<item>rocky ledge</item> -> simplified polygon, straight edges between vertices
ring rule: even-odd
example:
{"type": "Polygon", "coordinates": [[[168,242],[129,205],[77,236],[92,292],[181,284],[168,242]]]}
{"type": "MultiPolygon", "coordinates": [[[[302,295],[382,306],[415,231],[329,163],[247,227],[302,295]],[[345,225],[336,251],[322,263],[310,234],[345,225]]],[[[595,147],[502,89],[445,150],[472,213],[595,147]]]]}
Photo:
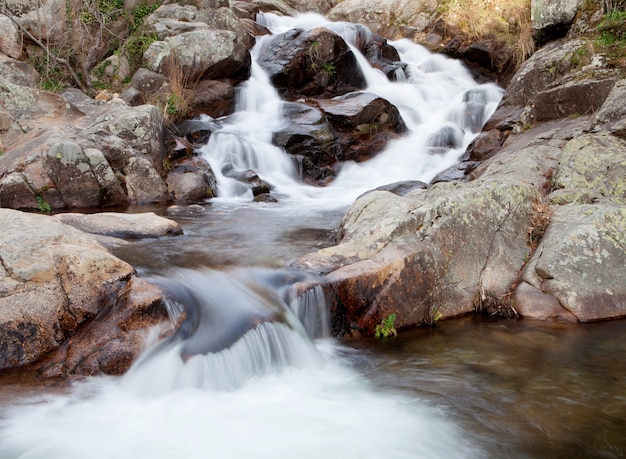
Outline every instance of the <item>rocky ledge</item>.
{"type": "Polygon", "coordinates": [[[494,316],[584,322],[626,317],[626,109],[626,81],[622,68],[604,64],[601,55],[582,64],[572,64],[572,59],[588,46],[583,39],[553,42],[533,55],[514,76],[499,107],[481,135],[471,144],[460,165],[439,175],[430,186],[399,196],[389,191],[373,191],[359,198],[346,213],[339,232],[338,244],[301,258],[295,266],[325,275],[327,289],[333,300],[333,327],[336,334],[372,334],[377,323],[394,313],[397,327],[415,326],[478,311],[494,316]]]}

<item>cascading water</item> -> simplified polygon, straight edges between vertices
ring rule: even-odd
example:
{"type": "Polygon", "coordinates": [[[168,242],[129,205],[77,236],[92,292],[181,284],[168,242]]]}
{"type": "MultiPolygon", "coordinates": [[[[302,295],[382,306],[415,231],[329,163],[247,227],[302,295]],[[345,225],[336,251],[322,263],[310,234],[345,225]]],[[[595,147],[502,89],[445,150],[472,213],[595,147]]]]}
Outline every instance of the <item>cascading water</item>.
{"type": "MultiPolygon", "coordinates": [[[[480,453],[440,411],[417,400],[409,400],[399,395],[378,393],[350,366],[350,354],[342,355],[341,347],[329,340],[311,341],[304,329],[317,330],[306,323],[306,317],[313,316],[314,326],[320,314],[304,313],[305,325],[301,324],[288,306],[298,303],[293,295],[294,279],[292,272],[260,270],[232,272],[177,270],[164,279],[154,279],[170,293],[174,321],[184,309],[187,316],[174,336],[155,345],[120,379],[100,378],[79,384],[70,394],[32,399],[5,411],[0,418],[0,456],[4,459],[107,459],[114,458],[187,459],[217,457],[222,459],[261,458],[310,458],[335,457],[360,459],[379,458],[382,454],[395,459],[480,457],[480,453]]],[[[295,308],[311,309],[310,298],[320,299],[318,291],[295,308]]]]}
{"type": "MultiPolygon", "coordinates": [[[[484,456],[445,413],[416,398],[378,391],[354,369],[350,352],[329,338],[329,315],[321,288],[306,288],[306,280],[284,270],[244,269],[227,271],[172,269],[153,280],[169,292],[171,319],[181,325],[173,336],[151,347],[122,378],[98,378],[78,384],[69,394],[26,399],[0,412],[0,459],[142,458],[312,458],[459,458],[484,456]]],[[[209,120],[215,128],[202,152],[216,174],[221,198],[251,200],[251,192],[237,178],[251,168],[273,186],[281,201],[315,202],[343,206],[371,187],[403,180],[429,180],[439,171],[454,163],[496,106],[502,92],[494,85],[477,85],[461,65],[407,41],[393,42],[406,66],[393,83],[359,57],[370,90],[397,106],[410,132],[367,163],[345,163],[333,185],[320,189],[302,184],[290,158],[272,143],[272,134],[281,127],[282,101],[259,66],[253,62],[251,78],[239,89],[237,112],[224,120],[209,120]]],[[[268,15],[259,15],[266,26],[277,32],[294,27],[310,28],[326,24],[353,44],[357,30],[349,24],[331,24],[319,15],[307,14],[295,19],[268,15]]]]}
{"type": "MultiPolygon", "coordinates": [[[[260,67],[254,62],[250,80],[240,87],[237,115],[226,118],[201,152],[218,175],[219,197],[251,197],[251,191],[232,176],[250,169],[256,171],[260,177],[271,184],[278,195],[299,200],[311,198],[319,200],[349,203],[364,192],[375,187],[401,181],[412,180],[430,181],[437,173],[453,165],[493,112],[504,92],[494,84],[477,84],[466,69],[457,61],[431,53],[423,47],[406,40],[390,42],[397,50],[406,66],[397,81],[390,81],[381,71],[371,67],[355,46],[360,34],[372,34],[365,27],[344,23],[332,23],[320,15],[309,13],[293,18],[283,17],[267,13],[258,15],[258,21],[277,34],[293,28],[310,29],[323,26],[339,34],[351,47],[368,84],[365,90],[387,99],[397,107],[409,131],[403,138],[391,142],[384,151],[371,160],[361,163],[344,163],[335,181],[326,188],[315,188],[300,183],[291,158],[271,143],[273,133],[281,127],[281,99],[260,67]]],[[[270,37],[262,37],[252,53],[254,59],[263,41],[270,37]]]]}

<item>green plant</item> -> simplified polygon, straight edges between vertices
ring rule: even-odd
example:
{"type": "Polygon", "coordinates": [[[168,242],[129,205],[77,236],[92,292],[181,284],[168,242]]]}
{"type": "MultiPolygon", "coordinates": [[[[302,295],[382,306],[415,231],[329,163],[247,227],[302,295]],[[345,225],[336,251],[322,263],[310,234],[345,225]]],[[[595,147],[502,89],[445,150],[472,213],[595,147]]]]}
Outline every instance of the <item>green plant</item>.
{"type": "Polygon", "coordinates": [[[327,73],[327,74],[332,76],[333,75],[336,73],[336,68],[334,64],[329,62],[324,62],[322,65],[322,72],[327,73]]]}
{"type": "Polygon", "coordinates": [[[438,306],[433,306],[430,311],[430,317],[431,325],[436,325],[440,319],[441,320],[443,318],[443,314],[438,306]]]}
{"type": "Polygon", "coordinates": [[[375,330],[375,338],[386,338],[392,336],[397,336],[397,332],[395,326],[396,314],[392,313],[382,320],[381,323],[377,324],[375,330]]]}
{"type": "Polygon", "coordinates": [[[39,212],[47,214],[51,213],[51,206],[45,201],[41,195],[36,195],[36,198],[38,205],[39,212]]]}

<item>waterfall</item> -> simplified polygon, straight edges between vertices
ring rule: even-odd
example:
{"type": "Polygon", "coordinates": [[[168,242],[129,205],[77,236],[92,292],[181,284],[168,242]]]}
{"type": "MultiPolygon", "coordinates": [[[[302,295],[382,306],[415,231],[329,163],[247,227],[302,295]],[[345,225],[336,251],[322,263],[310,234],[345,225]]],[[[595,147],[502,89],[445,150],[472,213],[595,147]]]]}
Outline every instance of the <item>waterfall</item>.
{"type": "Polygon", "coordinates": [[[327,306],[319,286],[307,289],[301,295],[297,293],[296,283],[308,278],[307,274],[281,270],[258,269],[241,269],[228,272],[205,269],[197,270],[179,269],[152,280],[163,287],[168,296],[170,319],[179,325],[174,336],[157,344],[135,363],[123,378],[123,386],[136,393],[155,395],[185,388],[199,388],[217,390],[234,390],[253,378],[279,372],[288,367],[302,368],[320,366],[323,360],[311,339],[324,334],[328,338],[328,325],[319,323],[328,320],[327,306]]]}
{"type": "MultiPolygon", "coordinates": [[[[364,192],[375,187],[400,181],[417,180],[428,182],[439,172],[455,164],[496,108],[504,92],[494,84],[477,84],[459,61],[430,53],[426,48],[404,39],[388,43],[396,48],[405,67],[397,70],[396,81],[390,81],[381,71],[371,67],[364,57],[355,47],[356,42],[372,33],[364,26],[345,23],[333,23],[316,13],[306,13],[294,18],[265,13],[258,15],[257,20],[274,33],[281,33],[293,28],[311,29],[317,27],[325,27],[340,35],[349,44],[366,79],[367,87],[364,91],[371,92],[388,100],[397,107],[409,131],[405,136],[389,143],[385,150],[369,161],[358,163],[348,162],[340,166],[338,176],[330,186],[316,189],[300,182],[290,156],[272,144],[272,133],[280,129],[282,101],[263,70],[254,62],[250,79],[239,88],[237,99],[237,113],[221,121],[221,127],[212,134],[208,144],[200,150],[217,174],[219,197],[238,197],[248,199],[252,197],[249,188],[236,179],[237,175],[252,169],[283,198],[310,199],[348,203],[364,192]]],[[[254,61],[262,43],[271,37],[260,37],[251,55],[254,61]]]]}

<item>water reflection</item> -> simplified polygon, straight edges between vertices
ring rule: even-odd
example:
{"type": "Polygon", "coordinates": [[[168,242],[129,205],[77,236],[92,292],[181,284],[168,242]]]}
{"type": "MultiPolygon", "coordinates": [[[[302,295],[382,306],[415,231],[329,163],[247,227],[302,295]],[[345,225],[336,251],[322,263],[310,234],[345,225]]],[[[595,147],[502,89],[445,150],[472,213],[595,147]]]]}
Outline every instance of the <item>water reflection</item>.
{"type": "Polygon", "coordinates": [[[434,401],[460,422],[493,457],[546,458],[620,458],[626,456],[626,342],[623,338],[626,331],[626,322],[622,321],[575,326],[519,321],[498,322],[462,319],[440,323],[438,327],[401,333],[398,339],[386,342],[364,341],[351,343],[352,347],[366,354],[357,362],[375,384],[434,401]]]}

